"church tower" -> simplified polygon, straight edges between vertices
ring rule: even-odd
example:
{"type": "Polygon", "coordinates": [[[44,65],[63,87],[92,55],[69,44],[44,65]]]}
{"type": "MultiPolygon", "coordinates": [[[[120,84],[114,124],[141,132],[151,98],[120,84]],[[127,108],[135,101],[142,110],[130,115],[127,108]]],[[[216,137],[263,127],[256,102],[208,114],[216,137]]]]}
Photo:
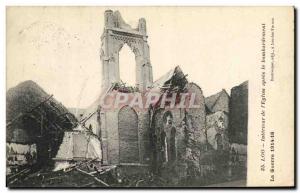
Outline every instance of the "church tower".
{"type": "Polygon", "coordinates": [[[101,37],[101,52],[100,57],[102,64],[102,90],[108,88],[111,84],[116,82],[120,82],[119,57],[119,53],[122,48],[124,44],[127,44],[134,54],[136,63],[136,75],[135,73],[136,85],[135,85],[140,91],[144,91],[153,84],[152,67],[150,61],[149,46],[147,41],[146,20],[143,18],[139,19],[138,26],[134,29],[129,25],[125,23],[118,11],[106,10],[104,15],[105,23],[104,31],[101,37]]]}

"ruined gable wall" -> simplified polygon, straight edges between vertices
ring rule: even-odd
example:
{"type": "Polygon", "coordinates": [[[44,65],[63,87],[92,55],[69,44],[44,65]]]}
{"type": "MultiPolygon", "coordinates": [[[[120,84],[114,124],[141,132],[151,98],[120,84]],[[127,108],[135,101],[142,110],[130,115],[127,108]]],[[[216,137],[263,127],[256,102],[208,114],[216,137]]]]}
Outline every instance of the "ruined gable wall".
{"type": "Polygon", "coordinates": [[[213,112],[222,111],[227,112],[228,114],[229,110],[229,97],[226,92],[227,91],[222,91],[221,96],[220,94],[219,98],[214,106],[212,110],[213,112]]]}

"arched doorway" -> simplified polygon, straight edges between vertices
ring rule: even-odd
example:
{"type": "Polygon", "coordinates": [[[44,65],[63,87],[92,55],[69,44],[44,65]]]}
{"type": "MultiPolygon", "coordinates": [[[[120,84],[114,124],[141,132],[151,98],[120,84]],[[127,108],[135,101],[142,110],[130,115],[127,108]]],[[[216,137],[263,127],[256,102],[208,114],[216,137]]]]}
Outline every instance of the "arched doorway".
{"type": "Polygon", "coordinates": [[[139,153],[138,132],[138,117],[136,113],[132,108],[128,106],[125,106],[120,109],[118,116],[119,141],[119,162],[122,163],[138,163],[139,161],[139,153]]]}

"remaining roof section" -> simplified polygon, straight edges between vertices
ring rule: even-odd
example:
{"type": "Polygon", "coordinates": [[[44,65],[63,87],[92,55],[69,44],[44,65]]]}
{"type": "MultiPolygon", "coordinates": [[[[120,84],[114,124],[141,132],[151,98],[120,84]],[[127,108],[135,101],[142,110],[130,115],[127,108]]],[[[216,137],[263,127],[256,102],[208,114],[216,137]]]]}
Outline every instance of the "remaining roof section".
{"type": "Polygon", "coordinates": [[[176,66],[176,67],[167,72],[167,73],[154,82],[151,87],[150,91],[151,93],[151,90],[157,90],[174,89],[179,88],[183,89],[188,82],[185,75],[184,74],[179,66],[176,66]]]}
{"type": "Polygon", "coordinates": [[[215,94],[205,98],[205,103],[208,109],[211,110],[216,103],[220,96],[223,90],[215,94]]]}
{"type": "Polygon", "coordinates": [[[219,111],[223,111],[228,112],[229,110],[228,111],[229,100],[230,96],[228,94],[225,89],[222,89],[221,91],[215,94],[205,98],[205,102],[206,108],[208,112],[209,113],[213,113],[219,111]]]}

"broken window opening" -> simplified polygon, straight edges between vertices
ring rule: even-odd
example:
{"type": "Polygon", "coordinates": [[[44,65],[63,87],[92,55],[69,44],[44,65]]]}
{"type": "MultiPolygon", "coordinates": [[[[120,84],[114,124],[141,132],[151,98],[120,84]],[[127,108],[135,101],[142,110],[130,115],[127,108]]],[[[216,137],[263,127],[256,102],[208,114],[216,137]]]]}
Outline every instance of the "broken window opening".
{"type": "Polygon", "coordinates": [[[120,77],[121,81],[127,85],[128,86],[136,86],[136,66],[135,55],[127,44],[124,44],[120,51],[119,52],[119,63],[120,77]]]}

